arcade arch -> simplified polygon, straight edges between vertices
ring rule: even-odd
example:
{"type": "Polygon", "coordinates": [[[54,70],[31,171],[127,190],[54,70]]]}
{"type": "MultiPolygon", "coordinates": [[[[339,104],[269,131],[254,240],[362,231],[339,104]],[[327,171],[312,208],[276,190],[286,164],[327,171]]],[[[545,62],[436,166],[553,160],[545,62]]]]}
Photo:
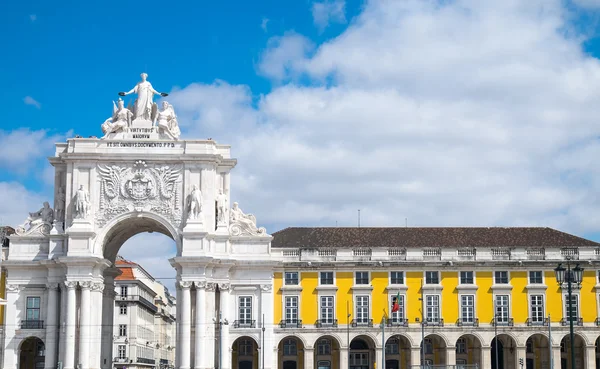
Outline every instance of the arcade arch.
{"type": "Polygon", "coordinates": [[[421,350],[423,350],[424,365],[446,365],[446,352],[447,347],[445,339],[439,335],[435,334],[431,334],[426,336],[421,346],[421,350]]]}
{"type": "Polygon", "coordinates": [[[334,336],[320,336],[315,342],[313,346],[314,348],[314,368],[321,369],[331,369],[340,367],[340,343],[334,336]]]}
{"type": "Polygon", "coordinates": [[[297,369],[304,368],[304,346],[302,340],[297,337],[291,336],[287,336],[279,342],[277,352],[278,350],[278,368],[283,369],[297,369]]]}
{"type": "Polygon", "coordinates": [[[490,346],[491,354],[491,369],[508,369],[517,367],[517,361],[516,354],[517,356],[516,343],[513,337],[507,334],[498,334],[492,341],[490,346]]]}
{"type": "Polygon", "coordinates": [[[32,336],[27,338],[21,343],[19,353],[19,369],[43,369],[45,365],[45,344],[40,338],[32,336]]]}
{"type": "Polygon", "coordinates": [[[232,347],[232,364],[234,368],[245,369],[258,369],[259,356],[258,355],[258,343],[251,337],[247,336],[243,336],[238,338],[233,342],[232,347]]]}
{"type": "Polygon", "coordinates": [[[349,350],[349,369],[373,369],[375,360],[375,343],[372,338],[366,335],[361,335],[354,338],[350,343],[349,350]]]}
{"type": "Polygon", "coordinates": [[[397,334],[388,338],[385,349],[386,356],[385,365],[386,369],[405,369],[410,368],[411,362],[411,345],[409,340],[405,335],[397,334]]]}
{"type": "MultiPolygon", "coordinates": [[[[585,364],[586,344],[584,338],[580,335],[576,333],[574,336],[575,365],[575,367],[579,368],[583,368],[585,364]]],[[[564,368],[568,368],[572,367],[571,360],[571,342],[570,337],[567,333],[562,339],[560,344],[561,360],[560,366],[564,368]]]]}
{"type": "Polygon", "coordinates": [[[459,337],[455,344],[456,350],[456,358],[457,364],[477,365],[477,367],[482,367],[482,346],[481,342],[478,337],[472,334],[466,334],[459,337]]]}

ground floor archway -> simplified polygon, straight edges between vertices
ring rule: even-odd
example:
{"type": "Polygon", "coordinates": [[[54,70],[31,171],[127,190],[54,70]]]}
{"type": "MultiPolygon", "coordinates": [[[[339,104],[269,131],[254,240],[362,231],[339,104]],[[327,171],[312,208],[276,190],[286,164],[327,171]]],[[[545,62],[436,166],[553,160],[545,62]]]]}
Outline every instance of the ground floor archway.
{"type": "Polygon", "coordinates": [[[527,339],[526,344],[526,348],[525,369],[533,369],[546,367],[550,367],[549,362],[549,342],[548,337],[542,334],[534,334],[527,339]]]}
{"type": "Polygon", "coordinates": [[[386,355],[385,360],[385,369],[405,369],[410,368],[411,362],[411,344],[407,337],[400,335],[395,335],[387,339],[385,350],[386,355]]]}
{"type": "Polygon", "coordinates": [[[456,349],[456,365],[477,365],[477,367],[482,367],[482,345],[478,337],[474,335],[470,334],[465,334],[458,339],[455,345],[456,349]]]}
{"type": "Polygon", "coordinates": [[[510,335],[504,334],[500,334],[493,339],[490,346],[491,354],[491,369],[511,369],[517,367],[516,351],[516,342],[510,335]]]}
{"type": "Polygon", "coordinates": [[[446,352],[447,346],[445,340],[440,336],[436,334],[427,335],[421,345],[421,349],[423,354],[424,365],[445,365],[447,360],[446,357],[446,352]]]}
{"type": "Polygon", "coordinates": [[[303,343],[299,338],[292,336],[287,336],[281,340],[278,346],[278,368],[283,369],[300,369],[304,368],[304,347],[303,343]]]}
{"type": "Polygon", "coordinates": [[[40,339],[36,337],[29,337],[21,343],[19,353],[19,369],[43,369],[45,365],[45,346],[44,342],[40,339]]]}
{"type": "MultiPolygon", "coordinates": [[[[560,368],[563,369],[572,368],[571,359],[571,344],[570,335],[565,335],[562,339],[560,344],[561,358],[560,368]]],[[[575,368],[584,368],[585,362],[585,350],[586,344],[584,339],[580,335],[576,334],[574,336],[575,368]]],[[[555,363],[555,367],[559,367],[557,363],[555,363]]]]}
{"type": "Polygon", "coordinates": [[[320,336],[314,344],[314,368],[319,369],[332,369],[340,367],[340,346],[339,341],[335,338],[331,336],[320,336]]]}
{"type": "Polygon", "coordinates": [[[375,360],[375,344],[371,338],[367,336],[362,335],[354,338],[350,344],[349,351],[349,369],[373,369],[375,360]]]}
{"type": "Polygon", "coordinates": [[[238,369],[258,369],[259,356],[258,353],[258,343],[252,338],[247,336],[243,336],[235,340],[232,346],[232,364],[233,368],[238,369]]]}

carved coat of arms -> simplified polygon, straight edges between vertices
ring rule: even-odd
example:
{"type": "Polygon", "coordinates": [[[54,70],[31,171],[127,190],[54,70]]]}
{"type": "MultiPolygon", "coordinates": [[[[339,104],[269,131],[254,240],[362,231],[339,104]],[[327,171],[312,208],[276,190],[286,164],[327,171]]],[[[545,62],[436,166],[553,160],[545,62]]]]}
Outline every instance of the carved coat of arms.
{"type": "Polygon", "coordinates": [[[174,225],[179,226],[182,214],[180,204],[181,188],[180,190],[182,168],[169,166],[150,166],[141,160],[136,162],[131,166],[107,165],[98,165],[98,171],[101,183],[99,210],[96,219],[99,226],[103,226],[107,221],[120,214],[130,211],[148,211],[163,215],[171,221],[174,225]]]}

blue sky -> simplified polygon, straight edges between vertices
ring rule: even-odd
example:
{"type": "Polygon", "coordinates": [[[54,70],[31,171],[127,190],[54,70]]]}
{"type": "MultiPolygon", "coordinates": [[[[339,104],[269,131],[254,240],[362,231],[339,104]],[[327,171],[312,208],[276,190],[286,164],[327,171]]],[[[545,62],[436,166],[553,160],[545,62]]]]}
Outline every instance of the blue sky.
{"type": "MultiPolygon", "coordinates": [[[[4,54],[0,61],[0,96],[5,106],[0,134],[0,190],[6,200],[0,211],[2,223],[16,225],[51,196],[53,173],[45,158],[53,153],[53,143],[74,135],[100,135],[100,125],[109,115],[117,92],[132,89],[144,70],[155,88],[170,93],[169,99],[179,116],[184,138],[212,138],[232,145],[232,153],[239,161],[232,180],[232,198],[271,232],[292,225],[355,225],[358,208],[365,226],[418,226],[549,226],[600,241],[600,169],[596,163],[600,153],[600,43],[598,35],[600,0],[508,0],[496,3],[476,0],[297,0],[278,0],[211,2],[135,2],[17,1],[4,5],[0,18],[4,54]]],[[[135,245],[157,236],[144,235],[130,241],[129,258],[144,257],[147,264],[166,259],[162,239],[153,239],[158,246],[152,255],[141,255],[135,245]]]]}

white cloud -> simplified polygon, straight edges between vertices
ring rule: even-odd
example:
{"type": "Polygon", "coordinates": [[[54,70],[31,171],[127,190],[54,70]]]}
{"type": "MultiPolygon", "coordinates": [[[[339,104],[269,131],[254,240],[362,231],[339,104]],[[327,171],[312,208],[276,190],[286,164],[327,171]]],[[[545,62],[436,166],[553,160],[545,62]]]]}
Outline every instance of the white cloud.
{"type": "Polygon", "coordinates": [[[340,36],[325,43],[312,52],[303,36],[291,33],[270,42],[258,70],[265,75],[279,80],[292,79],[265,95],[255,98],[247,87],[218,82],[211,85],[194,84],[173,93],[174,103],[189,138],[199,134],[232,144],[232,154],[240,161],[231,180],[235,198],[246,212],[256,213],[259,223],[277,227],[295,225],[356,225],[356,210],[360,208],[363,226],[403,225],[406,216],[410,226],[431,225],[443,226],[544,225],[575,232],[599,232],[600,201],[595,194],[600,180],[600,170],[593,160],[600,154],[600,124],[600,63],[582,51],[581,38],[573,37],[561,0],[548,0],[487,2],[471,0],[438,3],[411,0],[369,2],[360,16],[340,36]]]}
{"type": "Polygon", "coordinates": [[[41,108],[41,104],[33,98],[30,96],[26,96],[23,100],[26,105],[31,105],[39,109],[41,108]]]}
{"type": "Polygon", "coordinates": [[[0,182],[0,191],[3,197],[2,206],[0,206],[0,225],[7,225],[15,227],[23,223],[27,217],[28,213],[39,210],[43,205],[43,201],[48,201],[52,204],[51,199],[45,198],[43,195],[29,191],[22,184],[15,182],[0,182]]]}
{"type": "Polygon", "coordinates": [[[30,14],[29,17],[31,22],[35,22],[37,19],[37,15],[35,14],[30,14]]]}
{"type": "Polygon", "coordinates": [[[312,6],[312,10],[313,22],[320,30],[324,30],[330,23],[346,23],[345,12],[345,0],[325,0],[320,2],[314,2],[312,6]]]}
{"type": "Polygon", "coordinates": [[[40,159],[44,159],[44,164],[49,165],[46,160],[46,156],[53,154],[53,149],[56,142],[63,141],[66,136],[57,134],[50,134],[45,130],[38,130],[32,131],[26,128],[21,128],[11,131],[6,131],[0,130],[0,156],[3,160],[0,160],[0,168],[4,168],[19,173],[25,173],[38,164],[40,159]]]}
{"type": "Polygon", "coordinates": [[[268,18],[264,17],[263,16],[261,23],[261,29],[265,32],[267,32],[267,27],[269,20],[268,18]]]}

